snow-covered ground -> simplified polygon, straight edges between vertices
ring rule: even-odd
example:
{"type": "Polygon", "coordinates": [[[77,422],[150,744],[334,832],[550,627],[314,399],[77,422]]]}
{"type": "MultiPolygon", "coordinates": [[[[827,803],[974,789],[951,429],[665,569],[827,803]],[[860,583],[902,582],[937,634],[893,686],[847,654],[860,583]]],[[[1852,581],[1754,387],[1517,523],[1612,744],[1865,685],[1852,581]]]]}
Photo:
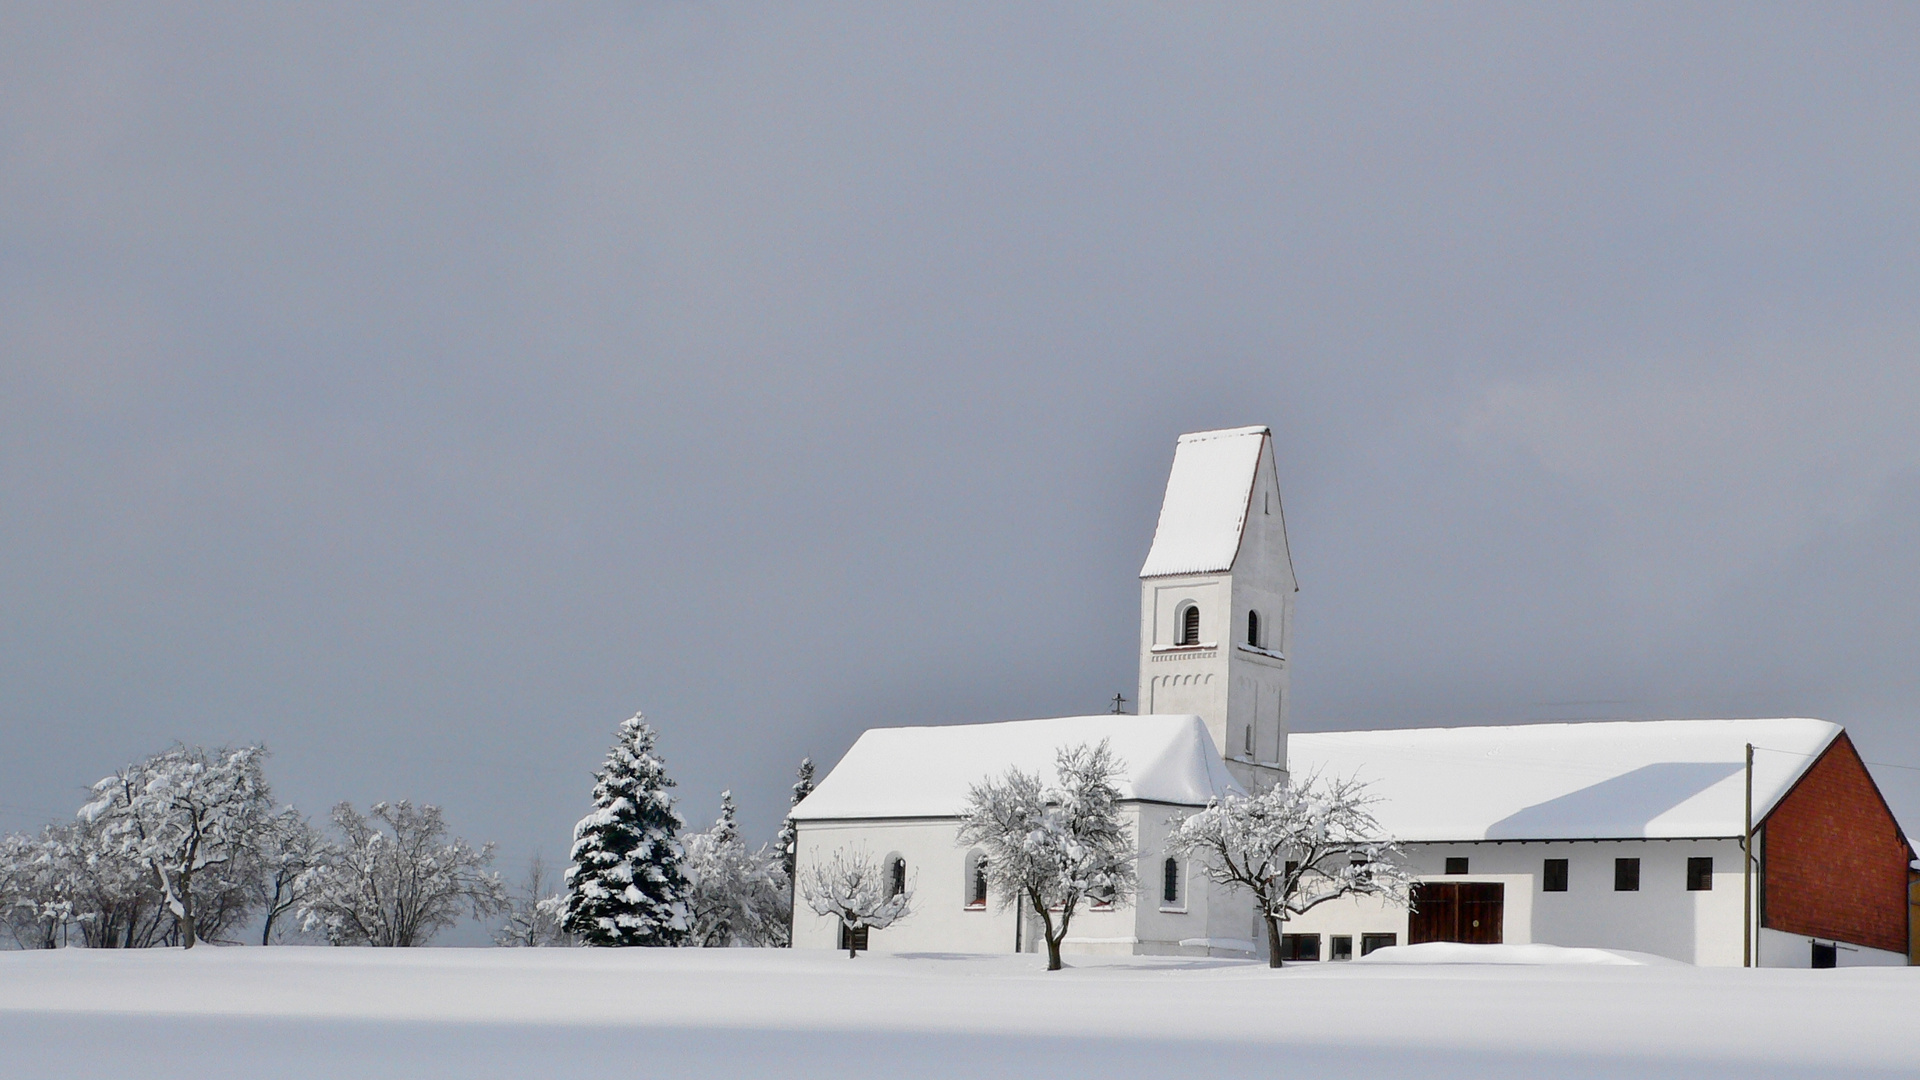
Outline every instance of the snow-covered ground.
{"type": "Polygon", "coordinates": [[[1079,959],[1069,971],[1047,974],[1036,956],[862,955],[780,950],[388,950],[279,947],[118,952],[0,952],[0,1074],[11,1078],[170,1077],[662,1077],[1169,1077],[1397,1075],[1431,1078],[1920,1076],[1920,969],[1730,970],[1515,953],[1503,963],[1389,962],[1303,964],[1277,973],[1247,962],[1163,959],[1079,959]]]}

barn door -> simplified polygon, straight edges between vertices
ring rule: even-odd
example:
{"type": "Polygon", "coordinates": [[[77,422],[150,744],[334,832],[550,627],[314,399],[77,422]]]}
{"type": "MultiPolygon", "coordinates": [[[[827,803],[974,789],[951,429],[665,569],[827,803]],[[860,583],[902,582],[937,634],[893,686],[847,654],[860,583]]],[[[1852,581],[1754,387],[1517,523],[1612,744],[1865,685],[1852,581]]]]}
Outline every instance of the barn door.
{"type": "Polygon", "coordinates": [[[1503,939],[1504,884],[1471,882],[1426,882],[1415,885],[1413,892],[1415,909],[1409,918],[1409,944],[1433,941],[1472,943],[1500,943],[1503,939]]]}

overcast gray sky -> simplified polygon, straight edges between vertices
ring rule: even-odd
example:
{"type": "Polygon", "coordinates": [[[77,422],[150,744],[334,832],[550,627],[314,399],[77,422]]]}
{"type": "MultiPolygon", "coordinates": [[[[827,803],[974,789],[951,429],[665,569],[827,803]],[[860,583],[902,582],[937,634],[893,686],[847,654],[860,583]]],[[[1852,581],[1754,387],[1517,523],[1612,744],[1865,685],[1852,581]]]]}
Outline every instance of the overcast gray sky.
{"type": "MultiPolygon", "coordinates": [[[[696,825],[731,786],[753,833],[771,833],[802,754],[830,765],[866,726],[1093,712],[1134,683],[1138,572],[1179,431],[1272,424],[1299,579],[1296,727],[1690,715],[1818,715],[1848,725],[1869,760],[1920,767],[1920,10],[1908,5],[1124,6],[572,5],[5,6],[0,35],[0,828],[69,816],[90,780],[170,742],[266,741],[278,794],[316,812],[338,799],[438,801],[470,840],[498,840],[509,871],[537,849],[557,862],[617,722],[645,709],[696,825]]],[[[1920,821],[1920,771],[1875,769],[1910,825],[1920,821]]]]}

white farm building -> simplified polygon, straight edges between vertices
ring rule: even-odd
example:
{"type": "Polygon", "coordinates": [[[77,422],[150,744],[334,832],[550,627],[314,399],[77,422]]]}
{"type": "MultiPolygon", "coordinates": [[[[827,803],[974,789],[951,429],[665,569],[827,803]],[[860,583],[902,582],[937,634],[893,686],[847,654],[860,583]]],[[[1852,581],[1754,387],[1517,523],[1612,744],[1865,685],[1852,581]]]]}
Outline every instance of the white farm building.
{"type": "MultiPolygon", "coordinates": [[[[1403,842],[1417,879],[1415,911],[1357,899],[1326,904],[1286,924],[1290,959],[1340,961],[1383,946],[1431,941],[1539,943],[1635,950],[1702,965],[1816,966],[1905,963],[1910,945],[1908,893],[1915,854],[1840,727],[1815,719],[1681,720],[1289,734],[1289,654],[1295,585],[1268,428],[1255,427],[1188,434],[1179,439],[1153,543],[1142,569],[1138,701],[1142,713],[868,730],[794,814],[800,870],[841,850],[863,850],[915,890],[914,914],[860,942],[876,951],[1038,951],[1038,932],[986,890],[978,852],[956,842],[969,786],[1014,767],[1048,778],[1057,749],[1108,739],[1123,765],[1122,805],[1139,847],[1139,890],[1132,903],[1078,912],[1065,951],[1236,956],[1263,949],[1251,902],[1161,849],[1176,819],[1229,792],[1258,790],[1294,775],[1349,775],[1368,782],[1382,826],[1403,842]],[[1740,843],[1749,822],[1749,778],[1755,864],[1744,874],[1740,843]]],[[[837,922],[796,905],[795,947],[845,948],[837,922]]]]}

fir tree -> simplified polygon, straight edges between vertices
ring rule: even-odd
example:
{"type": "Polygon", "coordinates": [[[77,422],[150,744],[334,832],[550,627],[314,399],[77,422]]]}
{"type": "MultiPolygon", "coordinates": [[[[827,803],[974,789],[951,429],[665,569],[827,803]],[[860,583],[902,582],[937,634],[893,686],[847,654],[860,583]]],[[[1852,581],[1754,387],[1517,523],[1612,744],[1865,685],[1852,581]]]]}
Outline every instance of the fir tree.
{"type": "Polygon", "coordinates": [[[618,738],[596,778],[593,812],[577,823],[565,881],[564,928],[590,946],[675,946],[683,944],[691,928],[690,887],[682,869],[683,852],[676,835],[684,824],[667,789],[674,785],[654,751],[656,734],[639,713],[622,724],[618,738]]]}
{"type": "MultiPolygon", "coordinates": [[[[793,880],[797,850],[797,827],[789,816],[783,821],[776,843],[781,855],[784,873],[789,881],[793,880]]],[[[796,806],[811,793],[814,787],[815,767],[809,756],[801,761],[797,771],[797,781],[792,787],[790,806],[796,806]]]]}

